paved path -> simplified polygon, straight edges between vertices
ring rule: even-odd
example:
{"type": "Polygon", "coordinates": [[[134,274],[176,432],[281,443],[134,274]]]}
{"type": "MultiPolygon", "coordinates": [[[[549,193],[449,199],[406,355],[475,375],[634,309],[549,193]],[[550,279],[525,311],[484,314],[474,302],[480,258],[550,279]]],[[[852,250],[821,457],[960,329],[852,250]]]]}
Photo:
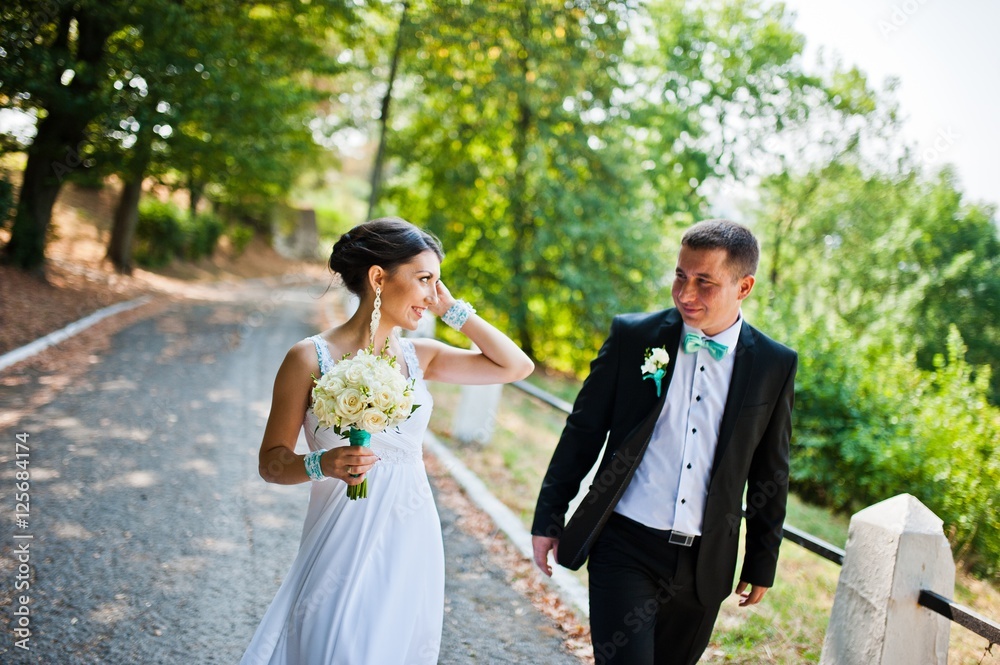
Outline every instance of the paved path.
{"type": "MultiPolygon", "coordinates": [[[[308,494],[306,486],[280,487],[264,483],[257,474],[256,455],[269,404],[272,378],[288,346],[316,330],[319,288],[268,289],[257,284],[227,302],[179,303],[114,335],[111,350],[43,407],[28,410],[0,442],[0,495],[8,512],[13,508],[15,432],[30,433],[31,523],[20,535],[30,534],[31,651],[13,648],[12,613],[16,567],[13,519],[5,519],[0,551],[0,663],[117,664],[236,663],[295,554],[308,494]]],[[[440,663],[579,663],[564,651],[554,625],[509,587],[477,540],[458,529],[453,512],[442,508],[447,564],[447,610],[440,663]]],[[[40,374],[34,382],[20,385],[0,382],[0,408],[31,402],[24,391],[38,391],[53,378],[40,374]]]]}

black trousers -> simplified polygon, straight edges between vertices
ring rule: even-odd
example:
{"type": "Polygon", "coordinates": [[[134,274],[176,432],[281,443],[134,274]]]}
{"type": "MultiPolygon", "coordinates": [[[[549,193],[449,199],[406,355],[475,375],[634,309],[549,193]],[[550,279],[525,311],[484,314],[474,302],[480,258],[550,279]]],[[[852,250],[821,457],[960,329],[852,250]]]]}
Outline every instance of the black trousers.
{"type": "Polygon", "coordinates": [[[697,600],[694,571],[700,539],[689,547],[670,544],[662,533],[614,513],[591,550],[588,564],[591,630],[596,665],[694,665],[707,647],[721,604],[705,607],[697,600]]]}

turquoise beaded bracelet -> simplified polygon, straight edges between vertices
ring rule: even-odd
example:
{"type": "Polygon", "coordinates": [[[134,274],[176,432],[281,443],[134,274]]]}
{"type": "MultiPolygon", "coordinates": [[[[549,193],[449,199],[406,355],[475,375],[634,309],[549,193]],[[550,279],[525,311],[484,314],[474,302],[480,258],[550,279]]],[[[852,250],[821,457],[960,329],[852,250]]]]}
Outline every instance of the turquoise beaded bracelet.
{"type": "Polygon", "coordinates": [[[476,311],[471,304],[463,300],[458,300],[447,310],[441,318],[444,323],[456,330],[460,330],[472,314],[476,311]]]}
{"type": "Polygon", "coordinates": [[[320,461],[321,456],[327,451],[323,449],[317,451],[313,451],[306,454],[304,460],[305,467],[307,474],[312,481],[321,481],[327,478],[323,473],[321,468],[320,461]]]}

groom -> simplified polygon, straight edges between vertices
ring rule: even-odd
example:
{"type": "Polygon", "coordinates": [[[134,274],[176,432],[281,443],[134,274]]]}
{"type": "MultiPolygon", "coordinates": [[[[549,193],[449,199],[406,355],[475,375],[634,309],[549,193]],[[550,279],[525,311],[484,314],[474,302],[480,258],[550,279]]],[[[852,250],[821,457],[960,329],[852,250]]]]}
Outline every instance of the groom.
{"type": "Polygon", "coordinates": [[[722,602],[732,591],[737,561],[742,499],[747,486],[745,556],[736,591],[742,606],[757,604],[773,584],[785,510],[796,354],[750,326],[743,318],[740,305],[753,289],[759,254],[757,239],[743,225],[714,219],[691,226],[682,239],[672,291],[675,308],[654,313],[617,316],[577,398],[544,478],[532,524],[534,561],[549,576],[548,552],[552,550],[557,563],[576,570],[589,555],[591,636],[597,664],[654,665],[696,663],[707,646],[722,602]],[[606,441],[606,448],[589,491],[568,524],[563,525],[568,506],[606,441]],[[645,363],[652,350],[663,348],[670,357],[656,369],[645,363]]]}

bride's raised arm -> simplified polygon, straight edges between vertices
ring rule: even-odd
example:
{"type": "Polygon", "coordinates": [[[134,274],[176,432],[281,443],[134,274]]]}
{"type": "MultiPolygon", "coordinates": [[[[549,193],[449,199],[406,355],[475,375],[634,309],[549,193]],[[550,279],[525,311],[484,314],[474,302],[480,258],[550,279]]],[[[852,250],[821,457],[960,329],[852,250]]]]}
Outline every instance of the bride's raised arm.
{"type": "Polygon", "coordinates": [[[534,370],[534,363],[511,339],[475,313],[472,307],[463,301],[456,301],[444,284],[437,281],[437,300],[428,308],[444,321],[464,334],[475,344],[478,350],[467,350],[454,347],[435,340],[413,339],[427,380],[431,380],[458,384],[488,384],[507,383],[525,378],[534,370]]]}

